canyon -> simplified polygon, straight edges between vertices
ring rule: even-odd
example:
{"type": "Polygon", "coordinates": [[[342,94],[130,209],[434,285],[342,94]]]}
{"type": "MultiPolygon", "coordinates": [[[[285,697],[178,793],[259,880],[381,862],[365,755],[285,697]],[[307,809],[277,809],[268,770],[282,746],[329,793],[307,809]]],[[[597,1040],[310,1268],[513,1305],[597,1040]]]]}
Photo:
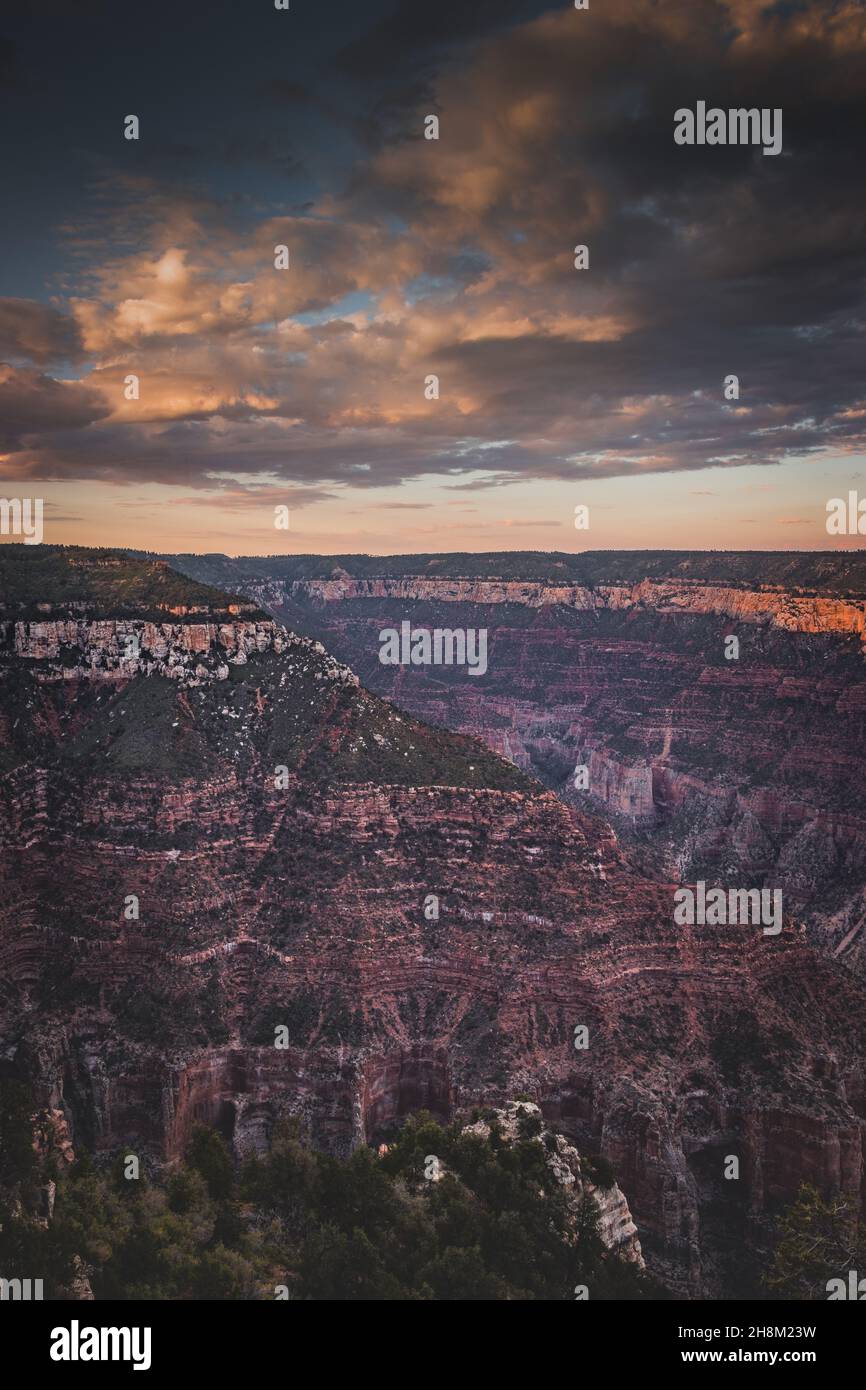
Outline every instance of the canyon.
{"type": "Polygon", "coordinates": [[[735,887],[779,888],[818,946],[866,970],[866,823],[862,809],[866,699],[866,565],[861,551],[810,555],[670,552],[364,557],[178,557],[176,563],[190,574],[223,578],[299,630],[317,637],[379,694],[428,722],[477,736],[577,808],[588,803],[610,820],[639,863],[652,874],[735,887]],[[377,633],[400,622],[488,629],[488,670],[472,680],[439,666],[384,668],[375,661],[377,633]],[[726,660],[726,640],[735,635],[740,646],[737,660],[726,660]]]}
{"type": "Polygon", "coordinates": [[[180,1157],[197,1122],[215,1125],[239,1156],[266,1148],[278,1118],[295,1116],[315,1145],[336,1154],[383,1141],[408,1113],[424,1107],[441,1120],[524,1094],[577,1151],[609,1158],[649,1270],[676,1295],[697,1298],[757,1292],[773,1214],[805,1180],[863,1202],[866,1119],[866,988],[856,962],[860,824],[856,796],[864,687],[857,593],[818,593],[837,628],[813,630],[817,609],[785,604],[738,628],[745,658],[733,673],[720,653],[731,616],[714,609],[672,613],[639,601],[612,606],[493,601],[486,588],[448,597],[328,596],[299,576],[251,579],[239,563],[204,556],[198,577],[183,578],[162,559],[53,548],[3,547],[7,579],[0,593],[0,1074],[29,1084],[37,1111],[60,1112],[73,1140],[104,1160],[130,1150],[157,1167],[180,1157]],[[372,634],[383,613],[399,611],[414,622],[491,627],[487,675],[381,667],[372,634]],[[775,886],[788,847],[783,929],[674,922],[674,892],[705,862],[718,882],[732,852],[748,886],[775,886]],[[847,948],[820,912],[822,835],[837,855],[823,870],[854,933],[847,948]],[[596,757],[590,797],[567,790],[574,762],[596,757]],[[794,772],[805,753],[818,782],[805,793],[794,772]],[[725,1181],[727,1155],[740,1158],[740,1180],[725,1181]],[[131,631],[140,652],[124,656],[131,631]]]}

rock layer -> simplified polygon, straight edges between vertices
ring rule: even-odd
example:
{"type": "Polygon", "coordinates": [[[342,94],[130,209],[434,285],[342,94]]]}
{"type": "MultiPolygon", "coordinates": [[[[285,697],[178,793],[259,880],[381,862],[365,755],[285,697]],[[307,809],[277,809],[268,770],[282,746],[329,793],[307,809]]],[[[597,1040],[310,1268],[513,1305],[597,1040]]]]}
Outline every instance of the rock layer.
{"type": "MultiPolygon", "coordinates": [[[[92,659],[92,625],[79,614],[70,676],[56,680],[55,656],[21,654],[8,642],[0,654],[3,705],[0,1053],[6,1072],[30,1079],[40,1108],[63,1111],[74,1141],[105,1155],[132,1148],[150,1162],[172,1161],[199,1120],[217,1125],[241,1154],[264,1146],[279,1115],[298,1115],[316,1143],[337,1153],[372,1141],[419,1104],[442,1116],[526,1092],[581,1153],[602,1153],[613,1161],[649,1267],[678,1292],[694,1296],[749,1290],[768,1215],[805,1180],[863,1199],[866,1120],[866,993],[848,968],[815,952],[795,918],[773,939],[750,927],[678,926],[672,914],[675,881],[645,873],[609,822],[541,787],[475,743],[425,727],[364,692],[311,641],[272,631],[227,678],[178,681],[145,666],[124,675],[92,659]],[[739,1182],[723,1178],[729,1154],[740,1159],[739,1182]]],[[[616,1198],[606,1215],[611,1232],[626,1214],[616,1198]]]]}
{"type": "MultiPolygon", "coordinates": [[[[554,583],[543,580],[387,573],[387,560],[379,577],[342,572],[337,576],[282,579],[264,576],[265,560],[243,582],[248,595],[321,639],[375,691],[431,723],[474,735],[552,788],[569,804],[599,807],[652,873],[748,886],[777,886],[823,947],[866,972],[866,827],[860,791],[866,770],[866,662],[862,648],[866,602],[855,554],[849,575],[825,556],[800,557],[794,587],[758,582],[762,557],[743,556],[739,578],[734,556],[721,556],[726,582],[709,582],[715,556],[677,561],[677,575],[624,582],[554,583]],[[481,677],[445,667],[383,666],[378,659],[380,631],[408,620],[416,627],[487,628],[489,669],[481,677]],[[734,660],[725,658],[731,636],[740,644],[734,660]],[[576,784],[575,771],[583,766],[586,786],[576,784]]],[[[646,566],[657,571],[661,558],[649,555],[646,566]]],[[[592,556],[570,557],[592,569],[592,556]]]]}

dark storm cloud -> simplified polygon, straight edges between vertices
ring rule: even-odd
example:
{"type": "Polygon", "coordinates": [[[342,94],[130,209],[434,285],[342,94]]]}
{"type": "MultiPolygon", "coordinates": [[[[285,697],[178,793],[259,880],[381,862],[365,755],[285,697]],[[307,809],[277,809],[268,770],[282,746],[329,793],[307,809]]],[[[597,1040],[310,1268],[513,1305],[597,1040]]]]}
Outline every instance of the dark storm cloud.
{"type": "MultiPolygon", "coordinates": [[[[364,434],[350,430],[339,436],[301,427],[289,432],[276,420],[237,421],[228,431],[222,423],[212,419],[183,421],[144,427],[112,421],[94,428],[78,428],[78,421],[70,421],[72,429],[52,428],[52,434],[25,441],[4,470],[17,478],[82,478],[112,482],[154,482],[186,487],[236,487],[225,475],[242,480],[245,487],[256,487],[261,474],[272,474],[304,488],[339,485],[372,490],[433,472],[457,476],[469,468],[489,468],[493,462],[489,449],[464,447],[458,457],[449,434],[428,431],[413,441],[384,427],[364,434]]],[[[517,446],[495,452],[495,463],[518,474],[530,460],[524,450],[517,446]]]]}

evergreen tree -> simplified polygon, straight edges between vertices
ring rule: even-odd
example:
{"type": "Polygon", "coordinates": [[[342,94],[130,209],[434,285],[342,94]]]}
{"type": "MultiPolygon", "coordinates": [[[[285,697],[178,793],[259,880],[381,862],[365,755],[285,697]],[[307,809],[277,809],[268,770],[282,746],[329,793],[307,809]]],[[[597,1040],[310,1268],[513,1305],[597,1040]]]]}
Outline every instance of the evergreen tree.
{"type": "Polygon", "coordinates": [[[825,1200],[813,1185],[802,1184],[795,1200],[778,1219],[778,1238],[772,1266],[763,1280],[767,1288],[781,1299],[828,1299],[828,1280],[836,1278],[846,1279],[850,1270],[859,1270],[866,1276],[866,1233],[853,1200],[841,1195],[825,1200]]]}

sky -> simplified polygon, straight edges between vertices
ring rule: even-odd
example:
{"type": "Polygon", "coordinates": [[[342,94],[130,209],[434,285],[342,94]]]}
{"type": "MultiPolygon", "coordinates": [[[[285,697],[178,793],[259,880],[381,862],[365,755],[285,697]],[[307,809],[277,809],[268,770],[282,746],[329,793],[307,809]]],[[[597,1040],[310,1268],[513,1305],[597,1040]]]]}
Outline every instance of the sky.
{"type": "Polygon", "coordinates": [[[587,10],[535,0],[319,0],[153,3],[133,8],[95,0],[6,5],[0,27],[0,496],[45,499],[45,541],[238,554],[626,548],[815,549],[862,546],[863,537],[827,535],[827,501],[866,487],[866,185],[866,5],[849,0],[764,4],[746,0],[591,0],[587,10]],[[674,142],[675,111],[698,104],[782,110],[783,150],[776,157],[743,145],[685,146],[674,142]],[[138,140],[124,138],[128,115],[139,118],[138,140]],[[588,269],[575,268],[575,246],[588,247],[588,269]],[[288,248],[288,268],[276,268],[277,246],[288,248]],[[439,139],[424,138],[435,115],[439,139]]]}

